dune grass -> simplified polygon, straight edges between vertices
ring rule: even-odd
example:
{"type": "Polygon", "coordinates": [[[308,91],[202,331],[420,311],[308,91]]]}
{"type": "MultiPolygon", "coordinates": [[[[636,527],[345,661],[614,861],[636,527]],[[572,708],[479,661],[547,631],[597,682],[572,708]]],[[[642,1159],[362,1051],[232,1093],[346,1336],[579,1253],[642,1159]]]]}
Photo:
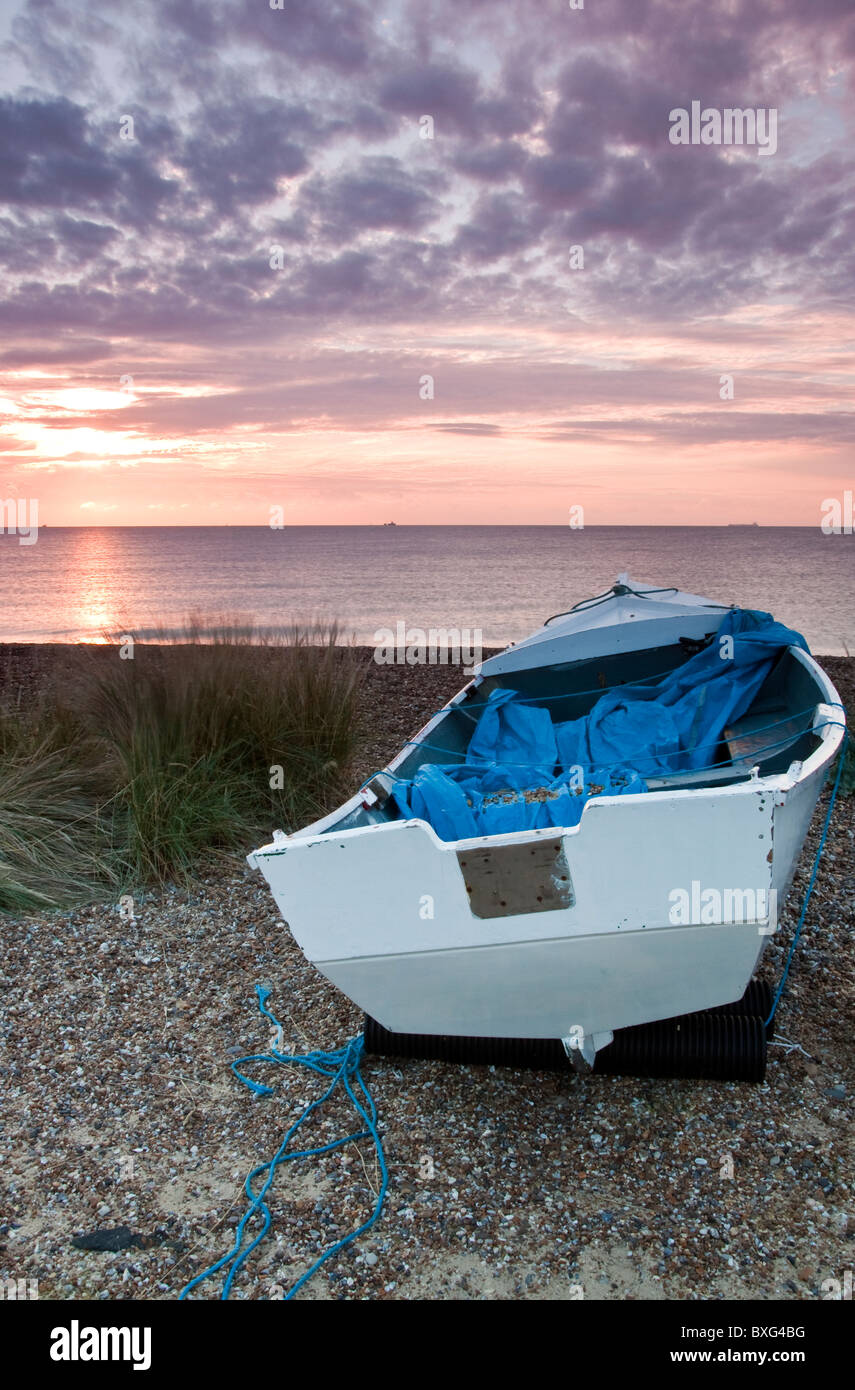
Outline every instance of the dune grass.
{"type": "Polygon", "coordinates": [[[364,669],[354,651],[339,644],[336,625],[295,626],[275,639],[223,618],[208,624],[195,614],[171,645],[137,642],[125,660],[117,636],[107,647],[76,649],[60,682],[44,694],[36,709],[5,712],[0,728],[0,911],[57,905],[186,877],[211,857],[242,854],[277,826],[289,831],[321,814],[339,799],[356,739],[359,690],[364,669]]]}
{"type": "Polygon", "coordinates": [[[24,717],[19,711],[0,710],[0,912],[19,912],[83,900],[110,886],[111,876],[103,851],[104,841],[99,828],[96,788],[90,773],[80,755],[80,750],[63,719],[51,720],[41,708],[24,717]]]}

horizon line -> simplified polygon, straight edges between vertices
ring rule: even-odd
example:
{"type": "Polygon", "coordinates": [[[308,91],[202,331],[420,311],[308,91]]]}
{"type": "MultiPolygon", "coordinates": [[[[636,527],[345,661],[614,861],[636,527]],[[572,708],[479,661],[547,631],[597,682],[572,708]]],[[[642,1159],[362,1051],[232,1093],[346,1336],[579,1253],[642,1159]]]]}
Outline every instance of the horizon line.
{"type": "MultiPolygon", "coordinates": [[[[810,530],[819,529],[816,523],[768,523],[746,522],[713,523],[681,522],[659,523],[593,523],[575,527],[556,522],[536,522],[496,523],[484,522],[450,523],[446,522],[396,523],[369,522],[355,523],[323,523],[319,522],[291,523],[273,527],[266,523],[213,523],[209,522],[183,523],[40,523],[34,526],[33,530],[110,529],[240,529],[275,530],[318,529],[473,529],[551,529],[577,531],[608,529],[796,529],[810,530]]],[[[16,535],[0,526],[0,534],[16,535]]]]}

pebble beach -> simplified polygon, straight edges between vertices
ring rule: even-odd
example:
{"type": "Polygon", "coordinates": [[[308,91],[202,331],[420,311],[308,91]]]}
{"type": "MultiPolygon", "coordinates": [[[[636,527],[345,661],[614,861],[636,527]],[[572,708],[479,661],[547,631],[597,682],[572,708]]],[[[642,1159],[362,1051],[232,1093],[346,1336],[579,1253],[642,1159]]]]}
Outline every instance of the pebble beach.
{"type": "MultiPolygon", "coordinates": [[[[327,1263],[296,1297],[317,1300],[818,1300],[853,1267],[852,1113],[855,1012],[855,797],[839,798],[762,1085],[575,1075],[365,1057],[362,1072],[377,1105],[390,1182],[382,1216],[369,1232],[327,1263]]],[[[362,1031],[361,1013],[307,964],[280,917],[264,879],[234,858],[191,884],[135,896],[131,910],[111,902],[5,920],[1,974],[4,1000],[1,1279],[37,1280],[41,1299],[176,1299],[186,1283],[228,1251],[245,1204],[245,1175],[276,1152],[287,1129],[321,1084],[302,1069],[256,1063],[246,1070],[275,1094],[255,1097],[230,1071],[235,1058],[269,1050],[271,1029],[256,1007],[255,987],[266,985],[287,1053],[336,1048],[362,1031]]],[[[369,1218],[381,1180],[372,1144],[363,1140],[331,1154],[281,1166],[268,1199],[274,1226],[234,1279],[232,1299],[280,1299],[324,1249],[369,1218]]],[[[364,735],[350,781],[355,787],[388,760],[464,680],[447,666],[375,667],[366,652],[364,735]]],[[[812,825],[792,891],[761,965],[764,976],[778,980],[813,863],[830,791],[826,787],[812,825]]],[[[338,1099],[308,1121],[304,1143],[320,1146],[354,1128],[347,1104],[338,1099]]],[[[855,660],[819,657],[849,708],[855,695],[855,660]]],[[[193,1289],[190,1298],[219,1298],[221,1274],[193,1289]]]]}

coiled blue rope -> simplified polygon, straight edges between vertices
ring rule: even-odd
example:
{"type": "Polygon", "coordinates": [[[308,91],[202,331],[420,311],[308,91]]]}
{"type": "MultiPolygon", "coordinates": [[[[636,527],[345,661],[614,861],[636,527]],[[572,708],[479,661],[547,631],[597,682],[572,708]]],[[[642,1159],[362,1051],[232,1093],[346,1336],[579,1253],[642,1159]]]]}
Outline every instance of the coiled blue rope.
{"type": "Polygon", "coordinates": [[[839,754],[838,766],[818,848],[815,857],[811,874],[794,935],[787,957],[781,979],[774,997],[770,1013],[765,1022],[767,1028],[773,1020],[788,977],[791,965],[805,921],[807,910],[819,869],[822,856],[830,828],[831,819],[839,788],[846,757],[849,735],[848,728],[844,727],[839,754]]]}
{"type": "MultiPolygon", "coordinates": [[[[235,1060],[231,1070],[255,1095],[268,1096],[274,1093],[272,1089],[243,1075],[239,1068],[249,1062],[269,1062],[300,1065],[330,1080],[330,1084],[323,1094],[310,1103],[288,1130],[272,1160],[257,1166],[248,1174],[244,1185],[249,1204],[236,1229],[233,1247],[227,1254],[189,1282],[180,1294],[181,1301],[194,1288],[226,1266],[230,1267],[219,1298],[226,1300],[237,1272],[271,1227],[273,1220],[265,1199],[272,1186],[278,1165],[297,1159],[314,1157],[342,1147],[349,1143],[370,1137],[374,1143],[381,1180],[374,1211],[369,1219],[348,1235],[330,1246],[298,1280],[283,1297],[285,1301],[291,1300],[325,1262],[370,1229],[379,1219],[388,1185],[388,1172],[382,1144],[377,1128],[376,1105],[361,1075],[360,1064],[364,1048],[364,1037],[360,1035],[340,1048],[330,1052],[315,1051],[302,1055],[288,1055],[272,1047],[270,1053],[249,1055],[235,1060]],[[287,1152],[288,1145],[303,1123],[332,1096],[339,1085],[343,1087],[364,1125],[364,1129],[324,1145],[304,1150],[287,1152]],[[246,1247],[242,1249],[246,1227],[254,1216],[261,1219],[261,1228],[246,1247]],[[259,1191],[255,1191],[253,1182],[263,1174],[267,1175],[259,1191]],[[354,1091],[353,1082],[358,1086],[364,1100],[364,1105],[354,1091]]],[[[256,985],[259,1009],[281,1033],[281,1025],[266,1005],[270,990],[256,985]]]]}

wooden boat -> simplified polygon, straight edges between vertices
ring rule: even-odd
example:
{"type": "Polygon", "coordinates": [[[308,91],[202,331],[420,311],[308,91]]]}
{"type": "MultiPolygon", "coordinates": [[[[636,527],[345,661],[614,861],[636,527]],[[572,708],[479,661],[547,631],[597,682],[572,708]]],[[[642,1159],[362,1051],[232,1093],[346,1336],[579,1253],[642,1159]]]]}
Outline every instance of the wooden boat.
{"type": "Polygon", "coordinates": [[[280,833],[248,858],[266,877],[285,920],[308,960],[373,1019],[393,1033],[488,1039],[557,1039],[578,1069],[590,1068],[618,1031],[708,1010],[740,1000],[777,923],[823,782],[843,740],[844,717],[837,691],[798,636],[764,616],[714,603],[695,594],[637,584],[622,574],[613,589],[550,620],[531,636],[483,662],[473,678],[382,771],[333,814],[289,836],[280,833]],[[549,782],[542,765],[514,777],[500,761],[476,763],[475,775],[489,771],[482,795],[464,777],[472,749],[504,705],[577,741],[623,710],[615,726],[645,730],[665,713],[693,720],[690,736],[674,751],[650,741],[650,756],[620,752],[609,774],[602,766],[582,769],[582,788],[573,787],[560,757],[549,782]],[[478,804],[477,832],[455,840],[442,816],[463,784],[466,816],[478,804]],[[436,814],[411,814],[420,781],[458,782],[436,814]],[[721,676],[729,640],[743,666],[721,676]],[[492,830],[492,815],[504,815],[510,829],[492,830]],[[507,820],[508,807],[523,818],[518,827],[507,820]]]}

